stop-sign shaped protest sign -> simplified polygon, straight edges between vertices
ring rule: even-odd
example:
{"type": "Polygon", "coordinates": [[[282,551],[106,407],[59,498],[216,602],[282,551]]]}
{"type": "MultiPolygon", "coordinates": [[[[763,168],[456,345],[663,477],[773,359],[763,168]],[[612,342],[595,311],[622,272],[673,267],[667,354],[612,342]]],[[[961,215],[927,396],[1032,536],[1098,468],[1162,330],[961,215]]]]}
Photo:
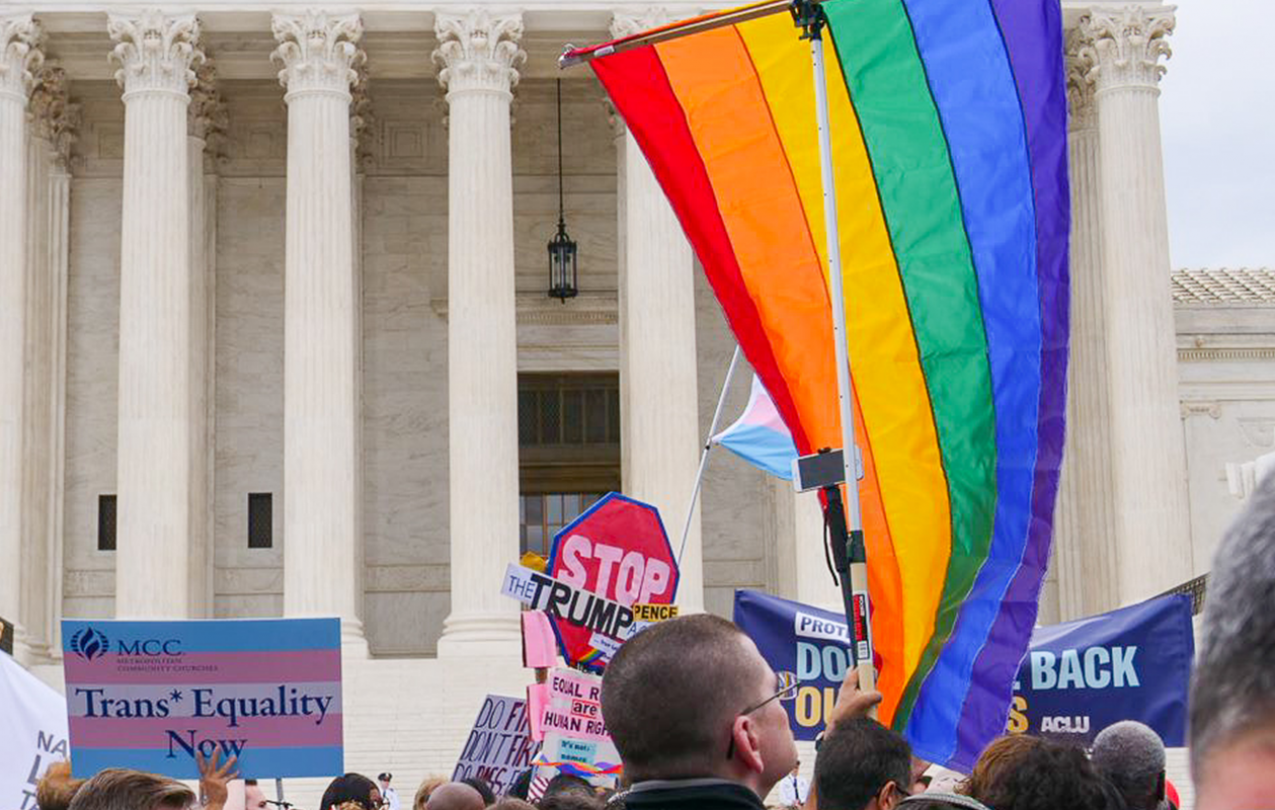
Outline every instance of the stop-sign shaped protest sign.
{"type": "MultiPolygon", "coordinates": [[[[656,507],[611,492],[555,535],[547,569],[550,576],[628,607],[637,604],[671,604],[675,598],[679,576],[676,559],[656,507]]],[[[622,640],[608,637],[580,625],[553,617],[554,629],[567,662],[601,671],[622,640]]]]}

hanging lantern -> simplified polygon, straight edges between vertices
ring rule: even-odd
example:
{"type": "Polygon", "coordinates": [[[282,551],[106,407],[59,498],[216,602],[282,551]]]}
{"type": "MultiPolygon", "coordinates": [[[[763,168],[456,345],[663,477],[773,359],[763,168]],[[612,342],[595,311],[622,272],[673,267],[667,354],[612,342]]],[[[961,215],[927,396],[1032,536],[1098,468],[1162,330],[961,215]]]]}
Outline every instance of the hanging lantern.
{"type": "Polygon", "coordinates": [[[561,84],[560,78],[557,82],[557,138],[558,160],[559,214],[556,234],[548,244],[550,279],[548,295],[557,298],[565,303],[566,299],[574,297],[578,294],[577,244],[568,235],[565,226],[564,207],[562,149],[561,84]]]}

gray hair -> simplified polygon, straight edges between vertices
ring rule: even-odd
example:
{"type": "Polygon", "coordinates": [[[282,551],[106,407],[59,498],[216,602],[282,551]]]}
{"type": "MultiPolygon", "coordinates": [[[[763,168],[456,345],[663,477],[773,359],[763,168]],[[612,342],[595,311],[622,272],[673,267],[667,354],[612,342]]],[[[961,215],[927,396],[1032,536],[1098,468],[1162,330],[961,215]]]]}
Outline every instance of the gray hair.
{"type": "Polygon", "coordinates": [[[69,810],[154,810],[161,807],[180,810],[195,802],[195,794],[181,783],[163,776],[132,770],[114,768],[103,770],[84,784],[76,793],[69,810]]]}
{"type": "Polygon", "coordinates": [[[1275,624],[1275,508],[1275,476],[1270,476],[1254,491],[1250,501],[1227,532],[1214,557],[1200,637],[1201,641],[1191,684],[1189,727],[1192,775],[1198,784],[1202,776],[1202,766],[1213,750],[1252,729],[1275,721],[1275,624]]]}
{"type": "Polygon", "coordinates": [[[1095,765],[1122,794],[1131,807],[1153,806],[1158,798],[1158,781],[1165,769],[1165,748],[1163,742],[1153,729],[1137,721],[1127,720],[1111,725],[1098,734],[1093,743],[1091,758],[1095,765]]]}

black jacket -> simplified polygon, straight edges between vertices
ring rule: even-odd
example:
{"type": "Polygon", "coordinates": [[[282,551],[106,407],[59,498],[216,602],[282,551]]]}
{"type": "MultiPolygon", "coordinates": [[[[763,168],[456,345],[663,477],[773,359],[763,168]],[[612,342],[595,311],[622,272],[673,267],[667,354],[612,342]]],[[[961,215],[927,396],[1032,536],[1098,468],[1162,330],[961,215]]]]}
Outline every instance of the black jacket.
{"type": "Polygon", "coordinates": [[[640,782],[607,806],[613,809],[620,801],[624,810],[764,810],[764,803],[752,790],[738,783],[714,778],[640,782]]]}

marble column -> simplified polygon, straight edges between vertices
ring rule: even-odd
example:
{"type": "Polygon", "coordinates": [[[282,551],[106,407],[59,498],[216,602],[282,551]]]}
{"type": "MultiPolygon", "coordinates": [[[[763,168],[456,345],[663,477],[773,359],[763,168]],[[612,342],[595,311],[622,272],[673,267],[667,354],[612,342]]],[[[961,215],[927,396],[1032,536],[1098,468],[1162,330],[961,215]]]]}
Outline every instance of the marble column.
{"type": "Polygon", "coordinates": [[[1158,103],[1161,58],[1170,55],[1166,38],[1175,27],[1172,9],[1161,6],[1127,6],[1093,10],[1079,23],[1080,34],[1093,52],[1098,141],[1101,158],[1099,189],[1102,229],[1102,261],[1106,356],[1110,407],[1113,514],[1119,562],[1118,590],[1121,603],[1134,602],[1187,580],[1193,573],[1184,441],[1179,408],[1174,317],[1169,286],[1170,266],[1158,103]]]}
{"type": "Polygon", "coordinates": [[[451,608],[439,646],[440,657],[513,647],[519,637],[517,603],[499,594],[499,581],[507,563],[518,560],[519,494],[516,342],[510,104],[525,54],[519,47],[523,29],[521,14],[493,15],[482,9],[462,14],[438,12],[435,24],[439,45],[433,56],[448,103],[449,168],[448,249],[448,362],[451,576],[451,608]]]}
{"type": "MultiPolygon", "coordinates": [[[[629,134],[623,151],[624,199],[623,210],[624,256],[619,279],[622,455],[622,477],[625,494],[658,506],[677,553],[695,481],[703,438],[699,417],[694,292],[695,265],[692,250],[672,209],[635,141],[629,134]]],[[[701,526],[698,510],[693,518],[681,564],[678,603],[685,612],[703,611],[704,583],[701,526]]],[[[610,29],[613,37],[625,36],[666,21],[652,16],[634,16],[616,12],[610,29]]]]}
{"type": "Polygon", "coordinates": [[[767,480],[774,531],[777,577],[780,596],[840,613],[845,611],[839,587],[835,584],[822,551],[824,544],[823,512],[816,492],[796,493],[791,482],[769,476],[767,480]]]}
{"type": "Polygon", "coordinates": [[[31,96],[27,183],[28,203],[25,408],[23,519],[23,613],[33,662],[49,662],[57,651],[61,572],[60,562],[62,418],[64,407],[64,351],[69,208],[69,152],[78,127],[79,107],[68,100],[68,82],[64,69],[50,66],[37,72],[31,96]]]}
{"type": "Polygon", "coordinates": [[[350,89],[361,52],[356,45],[363,31],[358,15],[334,16],[313,10],[302,15],[275,15],[272,28],[279,45],[273,58],[284,65],[278,76],[287,89],[288,131],[285,285],[284,611],[288,616],[340,616],[347,652],[366,652],[361,622],[362,600],[358,506],[356,338],[357,306],[353,264],[350,153],[350,89]]]}
{"type": "Polygon", "coordinates": [[[1071,333],[1067,412],[1068,431],[1056,516],[1053,563],[1058,583],[1058,610],[1063,620],[1101,613],[1119,606],[1118,565],[1115,524],[1107,348],[1100,185],[1101,168],[1093,73],[1097,58],[1091,43],[1074,28],[1068,35],[1069,156],[1072,222],[1070,246],[1071,290],[1071,333]]]}
{"type": "Polygon", "coordinates": [[[203,54],[197,49],[199,26],[193,15],[167,15],[150,9],[137,16],[109,15],[108,33],[118,43],[111,55],[121,66],[115,77],[124,89],[125,121],[120,291],[116,589],[116,615],[121,618],[183,618],[190,614],[191,421],[191,278],[189,270],[187,115],[189,89],[203,54]]]}
{"type": "Polygon", "coordinates": [[[209,314],[214,305],[209,283],[213,268],[209,255],[209,221],[216,216],[214,195],[211,200],[206,182],[206,152],[209,141],[225,128],[225,109],[218,91],[214,66],[206,61],[196,72],[196,81],[191,90],[187,132],[190,302],[190,426],[191,432],[189,541],[190,613],[191,617],[211,617],[213,613],[213,537],[211,529],[212,481],[209,457],[213,447],[209,426],[212,419],[211,384],[215,364],[209,314]]]}
{"type": "Polygon", "coordinates": [[[38,49],[40,30],[30,15],[0,17],[0,166],[4,167],[5,179],[0,185],[0,562],[0,616],[17,625],[18,653],[25,657],[26,642],[22,611],[22,536],[24,409],[24,361],[28,220],[27,176],[28,154],[27,108],[34,70],[40,66],[43,56],[38,49]]]}

